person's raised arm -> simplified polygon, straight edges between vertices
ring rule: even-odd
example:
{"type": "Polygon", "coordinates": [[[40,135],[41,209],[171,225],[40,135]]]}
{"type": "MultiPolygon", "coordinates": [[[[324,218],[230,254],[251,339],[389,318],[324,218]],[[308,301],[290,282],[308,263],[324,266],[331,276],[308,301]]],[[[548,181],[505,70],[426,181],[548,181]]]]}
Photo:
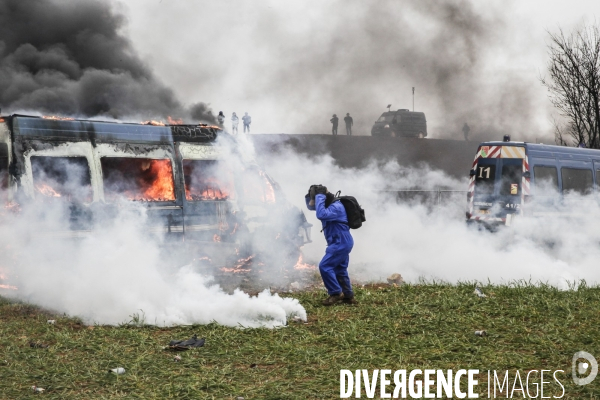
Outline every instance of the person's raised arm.
{"type": "Polygon", "coordinates": [[[325,207],[325,203],[326,197],[324,194],[317,194],[315,198],[316,214],[317,218],[322,221],[333,221],[346,222],[347,220],[343,207],[325,207]]]}

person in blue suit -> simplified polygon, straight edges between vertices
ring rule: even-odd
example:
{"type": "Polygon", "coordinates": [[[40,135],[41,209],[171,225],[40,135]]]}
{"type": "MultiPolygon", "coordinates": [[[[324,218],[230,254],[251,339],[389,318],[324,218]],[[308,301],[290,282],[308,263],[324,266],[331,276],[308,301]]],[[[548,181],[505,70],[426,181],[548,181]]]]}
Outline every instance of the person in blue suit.
{"type": "Polygon", "coordinates": [[[323,230],[327,243],[325,255],[319,265],[320,273],[329,296],[322,304],[329,306],[341,302],[351,304],[356,304],[348,272],[349,256],[354,244],[350,231],[346,211],[342,203],[335,199],[334,195],[328,192],[326,187],[319,185],[312,185],[305,198],[308,209],[316,212],[316,216],[322,223],[323,230]]]}

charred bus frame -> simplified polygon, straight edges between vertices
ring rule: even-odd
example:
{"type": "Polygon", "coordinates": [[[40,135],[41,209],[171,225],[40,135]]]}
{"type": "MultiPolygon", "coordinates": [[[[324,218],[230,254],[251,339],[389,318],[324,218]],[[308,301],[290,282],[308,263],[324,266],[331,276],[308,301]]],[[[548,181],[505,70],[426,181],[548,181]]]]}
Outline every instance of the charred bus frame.
{"type": "MultiPolygon", "coordinates": [[[[190,182],[185,168],[207,170],[210,166],[219,169],[226,163],[224,149],[217,144],[217,136],[221,131],[207,125],[154,125],[12,115],[0,118],[0,181],[7,204],[17,204],[45,196],[36,185],[36,167],[54,159],[66,159],[75,164],[87,165],[89,193],[70,207],[77,218],[73,218],[67,236],[80,237],[93,229],[94,213],[100,208],[103,213],[115,207],[107,180],[116,165],[125,163],[135,170],[148,170],[158,166],[169,172],[172,190],[162,188],[153,198],[145,198],[146,194],[118,193],[147,207],[149,231],[165,232],[167,237],[176,241],[195,241],[240,247],[240,242],[246,242],[253,232],[264,228],[253,214],[265,207],[285,221],[272,229],[287,229],[279,233],[296,246],[310,242],[310,225],[301,211],[286,201],[278,185],[253,162],[245,162],[241,171],[231,170],[233,183],[225,194],[222,187],[195,194],[190,193],[190,182]],[[260,183],[258,189],[268,192],[249,198],[244,193],[253,192],[246,187],[249,175],[260,183]]],[[[121,171],[125,179],[132,171],[121,171]]],[[[50,197],[61,195],[53,192],[50,197]]]]}

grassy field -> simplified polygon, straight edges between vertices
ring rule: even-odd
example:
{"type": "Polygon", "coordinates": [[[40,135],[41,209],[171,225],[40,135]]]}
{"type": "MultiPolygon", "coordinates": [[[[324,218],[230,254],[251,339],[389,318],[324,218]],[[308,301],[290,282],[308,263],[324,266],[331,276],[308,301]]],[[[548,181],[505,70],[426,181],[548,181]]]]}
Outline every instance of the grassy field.
{"type": "MultiPolygon", "coordinates": [[[[561,291],[545,286],[481,287],[488,297],[481,299],[473,294],[473,285],[465,284],[456,286],[429,284],[395,287],[376,285],[356,289],[359,305],[322,307],[323,291],[313,291],[294,294],[306,308],[309,315],[309,324],[292,323],[287,327],[273,330],[227,328],[215,324],[167,328],[147,326],[85,326],[75,319],[51,314],[32,306],[16,303],[0,298],[0,399],[48,398],[57,399],[235,399],[238,395],[248,399],[339,399],[339,369],[465,369],[527,371],[533,369],[564,370],[565,374],[559,375],[566,391],[565,399],[600,398],[600,377],[587,386],[575,386],[571,379],[571,358],[576,351],[585,350],[600,358],[600,289],[583,287],[573,291],[561,291]],[[194,334],[206,338],[206,347],[178,353],[183,359],[175,363],[173,353],[162,349],[171,339],[186,339],[194,334]],[[120,376],[107,373],[108,369],[123,366],[127,372],[120,376]],[[33,395],[31,385],[46,388],[43,394],[33,395]],[[474,330],[487,329],[488,337],[475,337],[474,330]],[[31,348],[30,341],[48,344],[48,348],[31,348]],[[47,324],[48,319],[57,319],[55,326],[47,324]]],[[[486,375],[480,375],[480,391],[486,399],[486,375]]],[[[554,385],[548,397],[562,392],[554,385]]],[[[514,398],[523,398],[517,391],[514,398]]]]}

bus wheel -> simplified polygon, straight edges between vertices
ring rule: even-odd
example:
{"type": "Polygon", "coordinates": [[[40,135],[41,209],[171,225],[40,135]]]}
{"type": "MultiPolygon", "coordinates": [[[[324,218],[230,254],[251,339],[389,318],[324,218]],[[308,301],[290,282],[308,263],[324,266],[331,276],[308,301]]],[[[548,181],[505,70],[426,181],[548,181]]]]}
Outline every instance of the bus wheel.
{"type": "Polygon", "coordinates": [[[416,136],[420,139],[423,139],[425,137],[423,133],[424,132],[418,132],[420,133],[416,136]]]}

